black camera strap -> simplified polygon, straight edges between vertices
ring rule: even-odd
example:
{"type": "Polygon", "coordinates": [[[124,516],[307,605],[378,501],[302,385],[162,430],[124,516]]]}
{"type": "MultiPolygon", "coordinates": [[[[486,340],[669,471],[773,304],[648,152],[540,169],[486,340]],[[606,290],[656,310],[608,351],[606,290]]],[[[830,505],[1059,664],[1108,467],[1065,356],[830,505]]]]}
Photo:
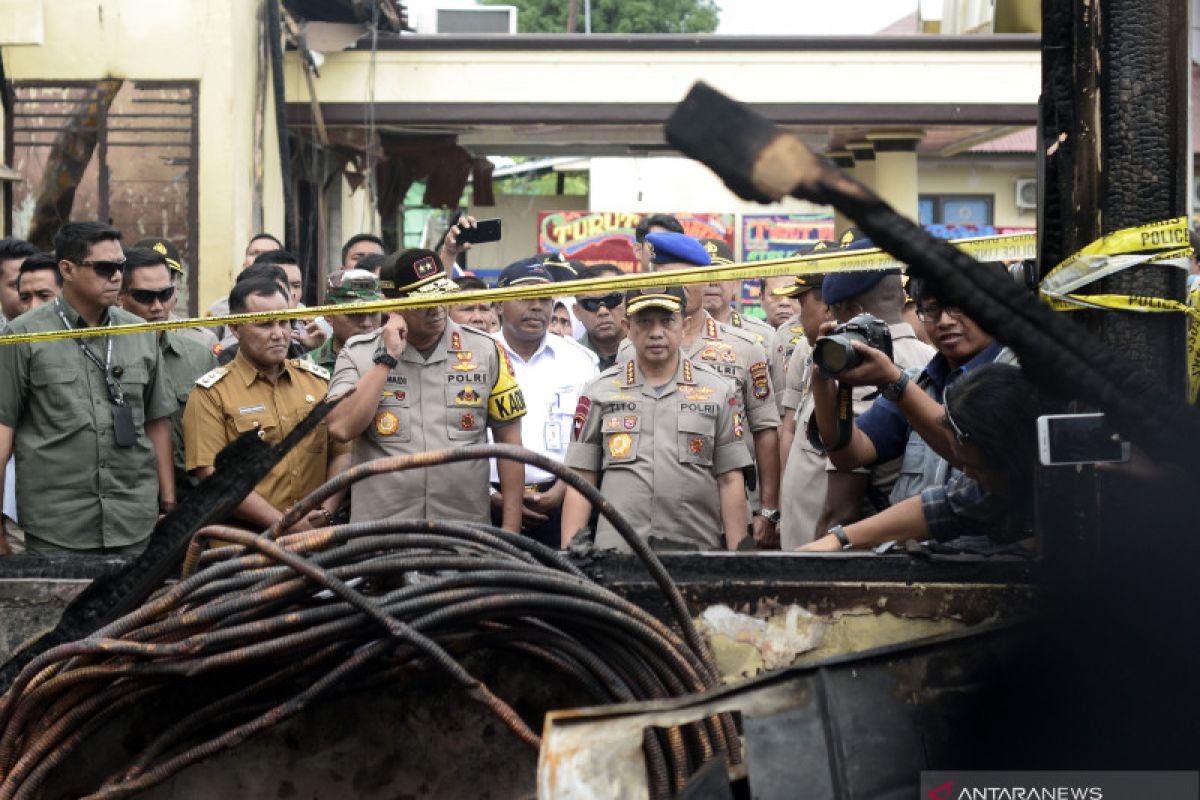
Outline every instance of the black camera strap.
{"type": "Polygon", "coordinates": [[[826,451],[831,452],[843,449],[849,445],[853,431],[854,408],[853,403],[853,387],[839,382],[835,410],[835,416],[837,427],[837,433],[835,441],[831,443],[826,443],[826,451]]]}

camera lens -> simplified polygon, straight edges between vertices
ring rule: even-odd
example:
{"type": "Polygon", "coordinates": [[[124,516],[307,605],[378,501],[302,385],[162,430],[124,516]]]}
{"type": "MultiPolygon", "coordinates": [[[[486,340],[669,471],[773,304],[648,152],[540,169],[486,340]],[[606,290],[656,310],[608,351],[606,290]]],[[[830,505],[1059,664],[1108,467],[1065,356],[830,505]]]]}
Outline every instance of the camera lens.
{"type": "Polygon", "coordinates": [[[842,335],[835,335],[819,339],[814,348],[813,357],[816,364],[826,373],[833,375],[856,366],[861,359],[857,351],[852,347],[848,338],[842,335]]]}

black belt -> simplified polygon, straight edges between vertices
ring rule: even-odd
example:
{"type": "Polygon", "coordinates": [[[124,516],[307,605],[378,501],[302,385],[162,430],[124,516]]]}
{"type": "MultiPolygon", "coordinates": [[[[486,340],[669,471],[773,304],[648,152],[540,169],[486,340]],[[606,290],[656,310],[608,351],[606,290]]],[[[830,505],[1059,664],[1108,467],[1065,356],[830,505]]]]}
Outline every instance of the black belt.
{"type": "MultiPolygon", "coordinates": [[[[543,493],[547,491],[557,483],[557,479],[552,479],[543,483],[524,484],[524,491],[527,493],[543,493]]],[[[492,481],[491,486],[499,491],[501,484],[492,481]]]]}

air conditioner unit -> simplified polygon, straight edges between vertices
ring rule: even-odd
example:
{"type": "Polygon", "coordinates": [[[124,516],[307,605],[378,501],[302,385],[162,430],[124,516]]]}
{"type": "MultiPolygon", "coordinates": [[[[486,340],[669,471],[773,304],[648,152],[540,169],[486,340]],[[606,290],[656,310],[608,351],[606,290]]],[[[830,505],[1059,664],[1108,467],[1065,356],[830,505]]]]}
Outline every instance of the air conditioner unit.
{"type": "Polygon", "coordinates": [[[513,6],[492,6],[446,7],[436,8],[435,17],[435,34],[515,34],[517,30],[517,8],[513,6]]]}
{"type": "Polygon", "coordinates": [[[1018,178],[1015,184],[1015,203],[1019,211],[1033,210],[1037,208],[1038,202],[1038,186],[1036,178],[1018,178]]]}

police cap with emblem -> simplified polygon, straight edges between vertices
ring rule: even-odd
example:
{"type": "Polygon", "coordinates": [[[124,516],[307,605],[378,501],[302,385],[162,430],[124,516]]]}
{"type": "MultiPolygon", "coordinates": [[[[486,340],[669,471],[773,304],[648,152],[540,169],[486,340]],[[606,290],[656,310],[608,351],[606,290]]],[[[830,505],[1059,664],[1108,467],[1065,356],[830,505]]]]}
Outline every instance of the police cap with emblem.
{"type": "Polygon", "coordinates": [[[386,298],[395,299],[415,294],[446,294],[460,291],[458,286],[446,276],[439,258],[433,251],[425,249],[410,249],[388,255],[380,270],[379,277],[379,287],[386,298]]]}
{"type": "Polygon", "coordinates": [[[634,289],[626,292],[625,299],[626,315],[630,316],[649,308],[661,308],[674,313],[681,312],[686,306],[686,296],[681,286],[634,289]]]}
{"type": "Polygon", "coordinates": [[[709,255],[712,265],[726,265],[735,263],[731,249],[726,241],[721,239],[709,238],[698,240],[709,255]]]}
{"type": "Polygon", "coordinates": [[[184,269],[178,248],[168,239],[160,237],[148,237],[137,241],[132,247],[137,248],[143,248],[151,250],[161,255],[168,268],[175,273],[184,274],[184,269]]]}
{"type": "MultiPolygon", "coordinates": [[[[815,289],[821,289],[825,274],[808,274],[795,276],[793,285],[775,288],[771,292],[773,296],[782,297],[798,297],[808,291],[815,289]]],[[[797,251],[793,256],[805,256],[830,251],[834,248],[835,243],[830,240],[818,240],[805,251],[797,251]]]]}
{"type": "Polygon", "coordinates": [[[553,282],[554,278],[550,272],[537,257],[518,260],[504,268],[497,280],[497,288],[513,286],[548,283],[553,282]]]}
{"type": "Polygon", "coordinates": [[[684,263],[696,266],[709,266],[713,263],[708,252],[700,242],[685,234],[669,232],[657,232],[646,235],[646,241],[652,248],[651,263],[657,264],[672,263],[684,263]]]}

